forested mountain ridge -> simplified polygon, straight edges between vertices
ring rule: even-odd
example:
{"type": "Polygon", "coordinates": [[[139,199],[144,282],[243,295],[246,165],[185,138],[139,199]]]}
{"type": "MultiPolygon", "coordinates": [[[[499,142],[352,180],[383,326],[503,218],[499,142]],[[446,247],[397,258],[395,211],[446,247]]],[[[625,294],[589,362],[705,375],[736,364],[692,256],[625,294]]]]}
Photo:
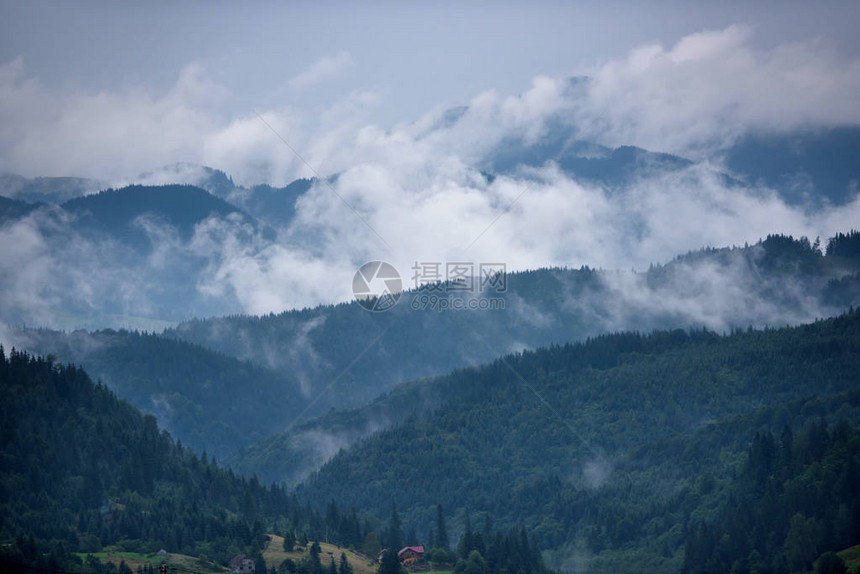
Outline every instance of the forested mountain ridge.
{"type": "MultiPolygon", "coordinates": [[[[406,291],[399,304],[386,313],[368,313],[355,303],[296,310],[262,316],[234,316],[186,321],[163,333],[276,369],[291,369],[307,379],[317,391],[340,373],[378,337],[378,341],[322,398],[337,408],[362,405],[401,382],[444,373],[452,369],[489,361],[508,351],[582,339],[615,330],[645,330],[681,326],[704,326],[721,330],[752,325],[800,323],[835,314],[857,302],[857,287],[836,288],[835,279],[857,284],[860,259],[824,255],[807,240],[775,235],[743,248],[705,249],[638,273],[580,269],[554,268],[508,274],[506,292],[485,291],[481,297],[504,299],[503,309],[438,312],[434,309],[417,309],[426,293],[420,290],[406,291]],[[476,339],[473,332],[483,333],[484,343],[476,339]]],[[[860,243],[855,233],[849,241],[860,243]]]]}
{"type": "MultiPolygon", "coordinates": [[[[326,574],[327,561],[320,561],[318,540],[326,540],[337,546],[362,547],[382,535],[383,529],[377,522],[361,518],[354,508],[344,512],[330,499],[323,514],[310,505],[302,505],[279,486],[263,486],[255,479],[242,479],[221,468],[213,460],[182,447],[158,427],[154,417],[142,414],[102,385],[93,383],[82,368],[58,364],[53,357],[36,357],[0,346],[0,509],[0,568],[7,572],[64,572],[88,574],[117,572],[116,563],[102,563],[97,555],[113,552],[153,558],[159,549],[199,557],[198,567],[216,571],[239,553],[252,557],[258,573],[267,571],[262,551],[269,542],[265,533],[283,533],[284,546],[311,546],[308,554],[295,562],[291,560],[267,564],[282,574],[326,574]]],[[[468,555],[469,559],[499,574],[547,574],[539,552],[523,530],[499,533],[487,541],[487,558],[468,555]]],[[[457,568],[468,567],[466,550],[457,568]]],[[[119,574],[131,572],[120,563],[119,574]]],[[[396,541],[386,534],[383,538],[391,545],[396,541]]],[[[340,574],[353,572],[341,566],[340,574]]]]}
{"type": "Polygon", "coordinates": [[[355,440],[435,405],[443,394],[433,385],[424,385],[421,399],[410,401],[374,396],[392,389],[398,382],[441,374],[452,369],[491,360],[512,350],[564,343],[615,330],[648,330],[677,326],[698,327],[704,325],[721,330],[752,325],[799,323],[835,314],[860,300],[860,234],[840,234],[828,241],[827,256],[807,240],[773,235],[755,245],[742,248],[709,249],[693,252],[639,274],[579,269],[543,269],[509,275],[507,293],[485,293],[486,297],[504,297],[504,310],[434,312],[411,309],[426,293],[406,292],[397,307],[383,314],[369,314],[355,304],[294,311],[262,317],[234,317],[190,321],[164,333],[279,369],[294,371],[312,383],[318,406],[369,405],[327,414],[267,438],[230,459],[234,468],[272,480],[294,481],[355,440]],[[347,365],[358,355],[362,358],[343,373],[347,365]]]}
{"type": "Polygon", "coordinates": [[[189,343],[168,339],[152,334],[110,329],[88,333],[82,330],[68,333],[46,330],[17,330],[14,335],[15,343],[34,353],[51,354],[61,361],[78,363],[119,396],[144,412],[156,415],[161,426],[188,446],[222,460],[242,447],[282,429],[285,423],[300,413],[308,405],[298,383],[289,373],[277,373],[189,343]]]}
{"type": "Polygon", "coordinates": [[[720,501],[706,497],[683,499],[706,473],[728,481],[759,426],[725,424],[719,434],[708,423],[737,420],[763,408],[772,410],[770,428],[789,425],[799,432],[820,416],[841,417],[857,423],[860,376],[860,312],[799,327],[740,332],[724,337],[705,331],[668,331],[645,336],[632,333],[602,336],[590,341],[508,356],[485,367],[454,372],[440,380],[450,399],[435,409],[377,434],[338,454],[299,488],[300,497],[321,501],[336,494],[345,502],[383,515],[395,492],[405,522],[422,531],[432,524],[434,504],[443,499],[452,518],[488,513],[498,525],[524,524],[543,548],[561,548],[555,566],[576,552],[584,552],[611,572],[626,555],[651,562],[657,570],[680,569],[687,521],[692,516],[711,516],[710,506],[720,501]],[[678,454],[680,448],[687,469],[678,473],[669,462],[678,454]],[[677,446],[661,455],[659,445],[669,440],[677,446]],[[665,468],[669,475],[649,474],[648,467],[665,468]],[[685,500],[680,517],[670,501],[685,500]],[[637,472],[630,470],[637,460],[649,462],[637,472]]]}
{"type": "Polygon", "coordinates": [[[438,385],[416,382],[379,398],[401,381],[414,381],[492,359],[512,350],[579,340],[611,330],[710,325],[718,329],[753,325],[797,323],[832,314],[860,301],[860,235],[848,232],[828,240],[825,254],[807,241],[775,235],[746,248],[710,249],[693,252],[639,274],[579,269],[544,269],[508,275],[508,292],[486,294],[505,298],[505,310],[436,312],[411,310],[412,301],[426,293],[406,292],[398,306],[388,313],[372,314],[353,303],[258,317],[231,317],[189,322],[162,337],[125,331],[71,332],[22,330],[14,338],[16,346],[81,364],[142,411],[158,415],[160,423],[185,443],[227,462],[246,475],[294,483],[356,440],[438,405],[447,395],[438,385]],[[367,352],[341,376],[337,375],[367,348],[367,352]]]}
{"type": "Polygon", "coordinates": [[[70,199],[62,204],[31,204],[15,200],[0,200],[0,232],[16,243],[35,278],[32,285],[26,283],[27,274],[2,277],[0,287],[9,293],[8,301],[0,302],[0,319],[10,324],[60,325],[78,328],[92,324],[149,327],[145,319],[174,322],[192,316],[222,313],[241,308],[234,291],[205,287],[207,275],[220,262],[225,242],[238,249],[252,249],[275,240],[275,231],[231,204],[200,188],[188,185],[141,186],[134,185],[70,199]],[[42,280],[47,268],[51,269],[51,281],[42,280]]]}
{"type": "MultiPolygon", "coordinates": [[[[0,318],[6,322],[69,329],[128,328],[159,329],[189,318],[272,312],[321,301],[319,296],[300,290],[295,297],[277,291],[277,279],[264,290],[273,290],[277,297],[261,297],[257,282],[245,282],[243,269],[270,271],[270,261],[314,260],[326,243],[320,241],[317,205],[333,189],[339,189],[341,173],[330,174],[326,179],[296,179],[284,187],[235,183],[226,173],[209,167],[180,163],[114,182],[114,192],[84,195],[106,187],[107,183],[76,178],[28,178],[0,173],[0,195],[29,203],[0,205],[0,234],[19,247],[20,259],[11,264],[27,271],[0,277],[0,290],[9,293],[10,302],[0,301],[0,318]],[[163,196],[176,196],[175,205],[165,206],[163,196]]],[[[548,170],[603,197],[626,223],[608,242],[620,250],[657,230],[639,226],[649,215],[624,206],[639,204],[638,196],[656,188],[708,189],[712,183],[755,202],[767,196],[804,219],[822,221],[804,228],[828,228],[826,212],[855,201],[860,153],[860,130],[852,126],[812,131],[797,130],[777,136],[749,135],[708,164],[625,144],[611,148],[583,139],[566,117],[558,117],[537,137],[514,131],[467,160],[474,181],[484,181],[474,192],[484,194],[500,186],[495,179],[533,181],[548,170]]],[[[574,263],[601,261],[611,264],[618,257],[579,255],[541,260],[574,263]]],[[[473,357],[444,364],[445,369],[492,359],[480,350],[473,357]]],[[[458,123],[464,110],[454,110],[441,116],[438,129],[458,123]]],[[[603,325],[609,329],[666,327],[671,323],[603,325]]],[[[685,241],[683,249],[694,248],[720,235],[699,235],[695,241],[685,241]]],[[[650,257],[662,259],[674,255],[665,245],[650,257]]],[[[350,252],[349,261],[358,267],[364,255],[350,252]]],[[[831,313],[805,314],[797,323],[831,313]]],[[[512,343],[501,352],[523,346],[512,343]]],[[[537,344],[549,344],[557,339],[547,338],[537,344]]],[[[444,369],[414,375],[440,374],[444,369]]]]}
{"type": "Polygon", "coordinates": [[[149,244],[145,229],[140,223],[140,218],[150,217],[175,229],[185,241],[190,239],[196,225],[213,216],[224,218],[233,215],[245,224],[255,226],[257,222],[232,205],[200,188],[188,185],[143,186],[134,185],[123,188],[102,190],[98,193],[72,199],[60,205],[64,210],[77,216],[76,228],[122,240],[143,253],[149,253],[154,246],[149,244]]]}
{"type": "MultiPolygon", "coordinates": [[[[766,186],[772,189],[789,205],[845,205],[856,199],[860,160],[860,129],[855,124],[814,129],[799,128],[788,132],[772,133],[746,133],[714,158],[714,175],[728,185],[766,186]]],[[[688,158],[627,145],[613,148],[580,139],[576,129],[561,115],[539,138],[521,137],[506,138],[487,153],[480,163],[482,169],[491,174],[509,173],[525,166],[541,166],[554,161],[562,170],[580,180],[595,182],[613,190],[618,190],[644,176],[651,174],[677,172],[693,164],[688,158]]]]}
{"type": "Polygon", "coordinates": [[[60,365],[54,361],[0,348],[0,505],[0,539],[11,542],[0,547],[0,560],[52,569],[78,568],[82,562],[73,552],[99,552],[104,545],[121,543],[124,550],[155,553],[159,548],[195,555],[205,554],[223,564],[239,552],[259,554],[263,534],[279,520],[283,526],[311,531],[313,524],[323,524],[318,515],[301,507],[279,487],[263,487],[255,480],[248,481],[218,467],[216,463],[177,445],[169,435],[159,430],[154,417],[141,414],[102,385],[94,384],[80,367],[60,365]]]}

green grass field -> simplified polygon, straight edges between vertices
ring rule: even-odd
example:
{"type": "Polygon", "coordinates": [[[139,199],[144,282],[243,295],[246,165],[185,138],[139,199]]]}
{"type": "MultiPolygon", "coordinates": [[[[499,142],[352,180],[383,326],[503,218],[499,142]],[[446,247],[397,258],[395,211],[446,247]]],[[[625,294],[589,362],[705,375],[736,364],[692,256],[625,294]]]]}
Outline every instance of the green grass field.
{"type": "MultiPolygon", "coordinates": [[[[321,552],[320,559],[323,566],[327,566],[333,556],[336,564],[339,564],[341,553],[345,553],[348,561],[356,574],[377,574],[377,565],[368,558],[343,548],[320,542],[321,552]]],[[[269,541],[263,553],[267,568],[277,568],[287,557],[297,562],[307,555],[309,546],[300,549],[297,543],[296,548],[302,550],[288,553],[283,550],[283,538],[269,533],[269,541]]]]}
{"type": "Polygon", "coordinates": [[[856,569],[860,568],[860,545],[857,545],[838,552],[838,554],[844,561],[849,572],[852,572],[856,569]]]}
{"type": "MultiPolygon", "coordinates": [[[[117,551],[108,548],[101,552],[89,553],[96,557],[103,563],[111,562],[117,566],[123,561],[134,571],[140,566],[149,564],[156,567],[165,562],[170,566],[179,567],[204,574],[225,574],[230,570],[210,561],[202,561],[197,558],[185,555],[168,553],[164,556],[131,552],[117,551]]],[[[87,553],[78,553],[82,560],[86,560],[87,553]]]]}

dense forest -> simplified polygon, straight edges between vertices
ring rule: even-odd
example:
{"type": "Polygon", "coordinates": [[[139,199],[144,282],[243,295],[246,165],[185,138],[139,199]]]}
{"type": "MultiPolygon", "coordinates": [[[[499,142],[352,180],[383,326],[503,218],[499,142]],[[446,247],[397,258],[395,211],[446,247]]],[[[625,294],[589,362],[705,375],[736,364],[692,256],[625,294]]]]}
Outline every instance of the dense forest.
{"type": "MultiPolygon", "coordinates": [[[[394,321],[344,305],[257,318],[239,317],[187,324],[233,334],[234,348],[215,350],[181,340],[182,327],[165,336],[129,331],[71,332],[20,329],[15,335],[45,359],[18,351],[2,352],[1,536],[4,560],[47,568],[89,570],[99,566],[85,556],[107,546],[150,553],[160,548],[224,562],[243,552],[259,560],[267,531],[297,540],[323,540],[366,551],[403,544],[427,544],[431,557],[462,574],[513,574],[558,570],[788,572],[857,542],[857,492],[857,434],[860,418],[860,311],[797,327],[733,328],[726,334],[704,328],[619,332],[502,356],[493,362],[401,384],[360,408],[333,410],[306,421],[313,382],[383,329],[374,357],[332,393],[333,398],[367,383],[351,400],[394,384],[399,377],[451,367],[465,355],[441,357],[455,346],[499,354],[513,334],[569,340],[625,317],[632,325],[675,324],[686,315],[675,309],[612,301],[618,274],[583,268],[542,270],[511,275],[507,296],[515,311],[486,312],[474,323],[455,313],[390,314],[394,321]],[[581,303],[547,320],[535,320],[557,305],[560,288],[566,300],[581,303]],[[299,479],[334,455],[292,493],[269,480],[299,479]],[[216,463],[212,453],[251,475],[263,468],[262,479],[240,477],[216,463]],[[256,362],[237,359],[270,334],[273,347],[257,349],[256,362]],[[750,502],[767,499],[782,509],[778,515],[754,507],[750,502]],[[407,536],[391,526],[395,501],[407,536]],[[341,334],[322,347],[315,338],[333,331],[341,334]],[[439,516],[452,526],[440,543],[439,516]],[[63,361],[81,362],[101,382],[63,361]],[[162,429],[166,427],[201,455],[182,446],[162,429]],[[796,493],[817,492],[814,507],[796,493]],[[125,398],[159,417],[139,413],[125,398]],[[738,540],[741,532],[769,532],[738,540]],[[286,426],[288,431],[251,443],[286,426]],[[421,343],[435,335],[438,347],[421,343]]],[[[701,303],[702,270],[752,280],[733,320],[744,321],[750,311],[784,310],[785,322],[795,322],[811,309],[825,310],[856,301],[860,234],[853,231],[820,243],[778,235],[744,248],[700,250],[631,277],[637,292],[701,303]]],[[[315,573],[313,560],[293,567],[315,573]]],[[[328,406],[317,398],[313,413],[328,406]]]]}
{"type": "Polygon", "coordinates": [[[748,247],[697,250],[641,273],[621,273],[588,269],[544,269],[508,275],[506,293],[485,293],[486,297],[504,297],[504,310],[443,312],[413,310],[413,303],[428,295],[422,290],[405,293],[402,301],[389,312],[370,314],[352,303],[257,317],[242,316],[190,321],[165,332],[165,336],[186,340],[272,368],[293,372],[312,388],[317,412],[334,405],[338,410],[247,447],[229,460],[241,472],[292,484],[340,449],[388,424],[398,423],[434,399],[406,405],[377,397],[399,383],[447,373],[456,368],[488,362],[510,350],[567,343],[613,331],[647,331],[672,327],[699,328],[704,325],[718,331],[754,326],[796,324],[835,314],[860,301],[860,261],[852,251],[860,242],[856,234],[835,237],[827,243],[828,256],[820,242],[775,235],[748,247]]]}
{"type": "Polygon", "coordinates": [[[295,531],[306,537],[322,539],[327,531],[336,532],[346,524],[358,524],[355,511],[341,514],[334,505],[335,524],[308,506],[302,506],[282,487],[261,485],[258,480],[239,478],[204,455],[199,456],[159,429],[153,416],[142,414],[101,384],[94,383],[82,369],[13,350],[8,354],[0,347],[0,386],[4,390],[0,408],[0,527],[0,558],[9,570],[11,564],[27,564],[38,568],[93,572],[94,562],[83,557],[111,544],[124,551],[153,553],[158,550],[208,557],[221,565],[240,552],[259,557],[266,532],[295,531]]]}
{"type": "MultiPolygon", "coordinates": [[[[480,296],[505,300],[502,308],[441,313],[432,308],[416,309],[430,294],[424,288],[405,292],[399,304],[386,313],[369,314],[356,304],[329,305],[260,316],[234,316],[189,320],[163,333],[168,337],[190,341],[257,364],[300,372],[318,391],[327,388],[320,400],[338,408],[362,406],[402,382],[441,374],[460,367],[488,362],[512,348],[532,348],[582,339],[615,330],[647,330],[707,326],[714,329],[807,322],[821,316],[831,316],[858,302],[853,297],[858,281],[847,277],[860,270],[860,260],[855,256],[836,256],[847,251],[805,239],[774,234],[751,246],[697,250],[637,274],[583,268],[577,269],[553,268],[508,274],[504,292],[486,288],[480,296]],[[356,363],[332,385],[327,386],[359,354],[365,359],[356,363]],[[834,286],[837,280],[850,281],[852,285],[834,286]],[[484,341],[476,341],[474,331],[482,334],[484,341]]],[[[441,284],[441,294],[468,298],[474,294],[446,290],[441,284]]],[[[837,244],[860,244],[855,236],[837,244]]]]}
{"type": "Polygon", "coordinates": [[[715,487],[706,496],[694,494],[701,481],[719,484],[730,480],[756,431],[781,432],[786,425],[800,433],[821,417],[860,421],[857,382],[860,378],[860,312],[851,312],[843,316],[796,328],[740,331],[724,337],[707,331],[670,331],[644,335],[630,333],[601,336],[590,341],[508,356],[482,368],[462,370],[437,380],[448,400],[423,414],[378,434],[337,455],[298,489],[301,498],[313,501],[337,496],[343,503],[372,511],[381,519],[394,491],[411,526],[422,532],[431,524],[436,501],[444,499],[451,518],[491,516],[504,529],[522,523],[542,548],[557,548],[552,566],[561,566],[574,555],[589,555],[594,571],[634,571],[629,558],[663,571],[680,569],[685,541],[684,524],[720,501],[715,487]]]}
{"type": "Polygon", "coordinates": [[[821,560],[831,562],[830,568],[837,568],[840,561],[832,553],[860,542],[860,431],[843,420],[829,428],[823,420],[812,423],[806,432],[795,435],[789,425],[776,437],[769,431],[757,433],[735,478],[726,489],[727,499],[712,520],[688,524],[685,545],[683,572],[687,574],[714,572],[797,572],[811,569],[815,560],[825,552],[831,555],[821,560]]]}
{"type": "Polygon", "coordinates": [[[288,373],[279,373],[191,344],[141,332],[107,329],[90,333],[80,330],[69,333],[40,329],[20,330],[15,339],[33,353],[55,355],[60,361],[82,364],[89,374],[144,412],[155,415],[161,427],[196,450],[223,460],[240,448],[280,430],[306,407],[308,402],[298,382],[288,373]]]}

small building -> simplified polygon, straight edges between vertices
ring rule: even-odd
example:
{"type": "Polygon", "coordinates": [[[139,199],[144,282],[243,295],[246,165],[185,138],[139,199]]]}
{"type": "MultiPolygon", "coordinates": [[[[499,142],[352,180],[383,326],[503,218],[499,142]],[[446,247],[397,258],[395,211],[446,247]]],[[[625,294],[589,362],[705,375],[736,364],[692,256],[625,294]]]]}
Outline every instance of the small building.
{"type": "Polygon", "coordinates": [[[408,566],[421,559],[424,555],[425,551],[423,546],[406,546],[398,552],[398,556],[403,566],[408,566]]]}
{"type": "Polygon", "coordinates": [[[255,571],[255,564],[254,559],[246,555],[240,554],[229,561],[229,569],[235,573],[240,574],[255,571]]]}

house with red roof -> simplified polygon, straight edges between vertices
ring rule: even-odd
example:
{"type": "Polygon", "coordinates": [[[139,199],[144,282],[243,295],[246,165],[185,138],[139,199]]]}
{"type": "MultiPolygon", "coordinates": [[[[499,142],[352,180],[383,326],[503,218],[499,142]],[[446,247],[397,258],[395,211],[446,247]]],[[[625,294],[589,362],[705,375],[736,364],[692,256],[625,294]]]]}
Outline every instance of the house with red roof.
{"type": "Polygon", "coordinates": [[[408,566],[421,559],[424,555],[425,551],[423,546],[406,546],[398,552],[398,556],[403,566],[408,566]]]}

